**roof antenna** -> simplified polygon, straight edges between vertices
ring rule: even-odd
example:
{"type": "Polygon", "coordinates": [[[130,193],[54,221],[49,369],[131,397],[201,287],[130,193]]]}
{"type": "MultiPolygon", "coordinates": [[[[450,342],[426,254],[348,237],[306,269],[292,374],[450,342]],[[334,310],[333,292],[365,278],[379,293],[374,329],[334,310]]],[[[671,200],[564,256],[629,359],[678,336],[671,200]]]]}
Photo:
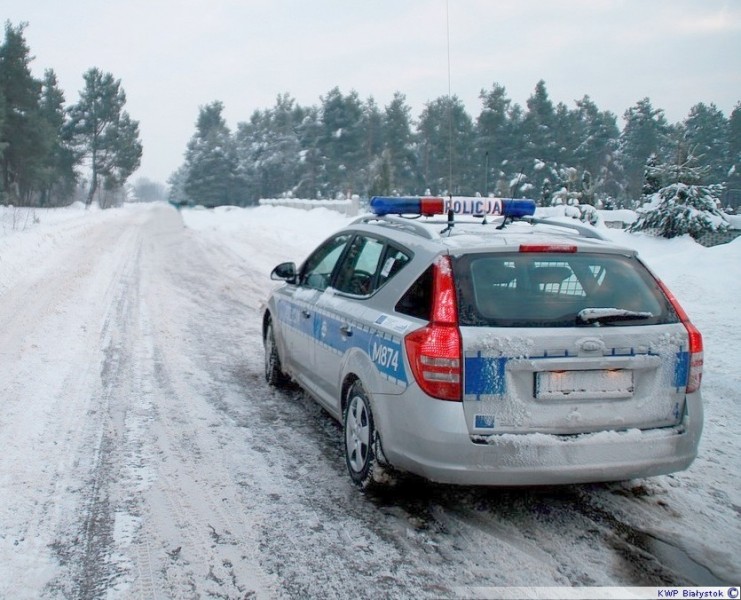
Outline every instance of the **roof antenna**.
{"type": "Polygon", "coordinates": [[[450,37],[450,27],[449,4],[449,0],[446,0],[446,26],[447,48],[447,61],[448,83],[448,100],[447,104],[448,116],[449,142],[449,196],[452,202],[453,186],[453,128],[451,80],[450,37]]]}
{"type": "MultiPolygon", "coordinates": [[[[489,165],[489,152],[488,149],[485,153],[484,178],[484,192],[483,196],[488,198],[488,187],[489,165]]],[[[488,222],[485,214],[483,218],[482,224],[486,225],[488,222]]]]}

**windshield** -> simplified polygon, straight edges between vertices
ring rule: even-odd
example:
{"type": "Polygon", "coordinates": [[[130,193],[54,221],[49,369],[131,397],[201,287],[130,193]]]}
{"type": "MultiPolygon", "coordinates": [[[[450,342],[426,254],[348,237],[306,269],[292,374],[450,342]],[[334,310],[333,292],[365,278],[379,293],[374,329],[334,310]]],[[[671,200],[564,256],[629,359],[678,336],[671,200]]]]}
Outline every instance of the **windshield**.
{"type": "Polygon", "coordinates": [[[512,327],[578,327],[648,325],[678,321],[676,315],[652,276],[637,259],[619,255],[594,253],[505,253],[471,254],[454,259],[461,325],[512,327]]]}

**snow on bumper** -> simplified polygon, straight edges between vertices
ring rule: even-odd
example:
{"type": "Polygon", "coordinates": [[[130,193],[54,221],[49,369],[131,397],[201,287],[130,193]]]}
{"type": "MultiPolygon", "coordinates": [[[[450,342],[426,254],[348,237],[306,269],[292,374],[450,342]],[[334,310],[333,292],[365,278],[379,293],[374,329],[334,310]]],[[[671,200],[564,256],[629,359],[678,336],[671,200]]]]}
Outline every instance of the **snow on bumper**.
{"type": "Polygon", "coordinates": [[[698,393],[688,397],[687,410],[681,423],[674,427],[646,430],[608,431],[576,435],[562,436],[537,433],[470,436],[464,420],[460,403],[424,399],[402,400],[397,396],[375,396],[376,417],[381,433],[384,452],[390,463],[396,467],[441,483],[493,486],[522,485],[545,485],[623,480],[665,474],[686,469],[696,457],[702,426],[702,404],[698,393]]]}

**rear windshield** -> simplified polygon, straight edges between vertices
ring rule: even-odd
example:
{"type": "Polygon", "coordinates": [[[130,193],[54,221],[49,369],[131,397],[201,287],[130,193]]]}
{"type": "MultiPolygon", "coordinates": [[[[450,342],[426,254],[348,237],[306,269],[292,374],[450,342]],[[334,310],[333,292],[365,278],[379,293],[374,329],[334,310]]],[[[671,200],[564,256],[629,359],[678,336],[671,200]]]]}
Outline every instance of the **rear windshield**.
{"type": "Polygon", "coordinates": [[[498,253],[464,255],[453,260],[458,294],[460,325],[512,327],[635,326],[674,322],[678,320],[675,312],[651,275],[637,259],[618,255],[593,253],[498,253]]]}

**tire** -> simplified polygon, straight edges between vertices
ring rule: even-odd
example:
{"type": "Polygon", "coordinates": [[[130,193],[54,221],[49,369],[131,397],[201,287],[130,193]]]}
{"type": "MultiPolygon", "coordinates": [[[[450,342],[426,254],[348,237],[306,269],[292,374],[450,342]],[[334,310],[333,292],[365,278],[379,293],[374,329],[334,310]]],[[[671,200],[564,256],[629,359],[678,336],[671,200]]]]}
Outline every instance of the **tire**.
{"type": "Polygon", "coordinates": [[[264,341],[265,355],[265,378],[267,383],[272,386],[280,388],[284,387],[288,384],[289,380],[288,376],[282,371],[282,366],[275,342],[272,320],[268,320],[264,341]]]}
{"type": "Polygon", "coordinates": [[[343,432],[345,457],[348,471],[353,482],[362,489],[370,491],[378,491],[391,486],[394,482],[389,466],[379,461],[379,455],[383,457],[380,444],[380,439],[376,430],[370,402],[359,381],[353,384],[348,392],[346,405],[343,416],[343,432]]]}

